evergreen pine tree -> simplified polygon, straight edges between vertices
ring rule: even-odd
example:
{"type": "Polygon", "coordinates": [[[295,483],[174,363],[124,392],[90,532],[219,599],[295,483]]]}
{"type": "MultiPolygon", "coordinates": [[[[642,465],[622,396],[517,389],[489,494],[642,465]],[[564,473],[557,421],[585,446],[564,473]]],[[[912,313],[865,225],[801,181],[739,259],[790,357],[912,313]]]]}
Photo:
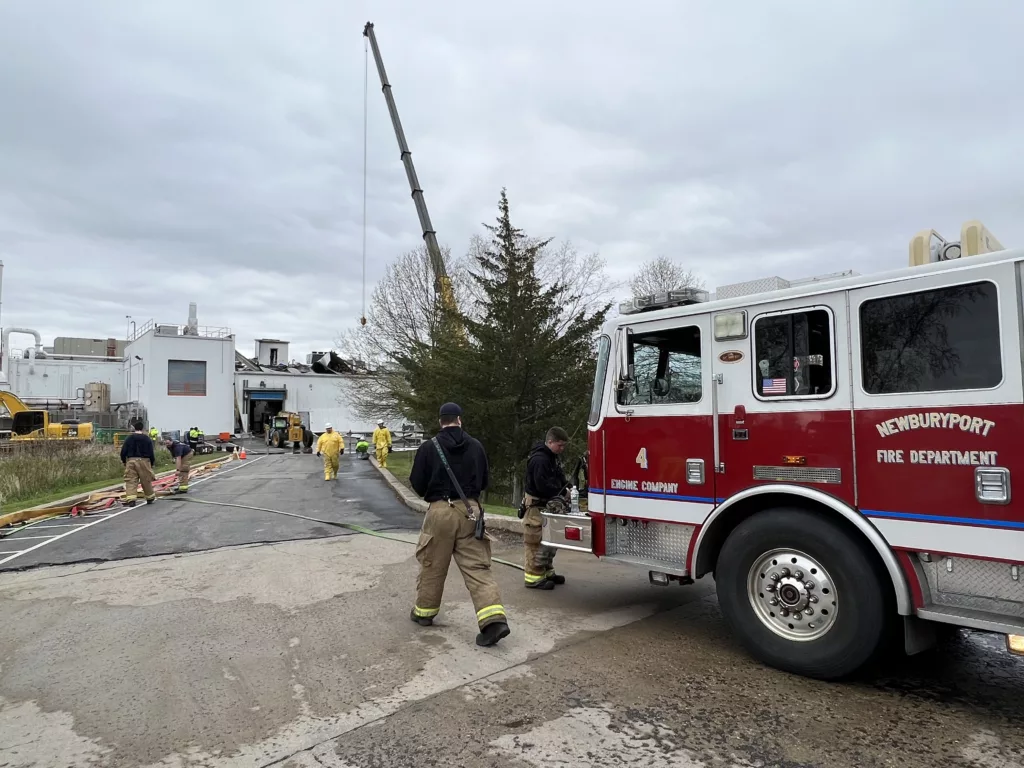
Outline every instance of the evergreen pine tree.
{"type": "Polygon", "coordinates": [[[498,223],[486,226],[491,235],[490,245],[478,255],[470,277],[477,282],[482,296],[476,319],[464,317],[471,344],[459,356],[462,367],[456,377],[467,407],[467,426],[484,444],[491,460],[493,479],[507,491],[519,490],[524,461],[532,444],[542,438],[549,427],[557,424],[578,435],[577,441],[586,439],[585,422],[593,373],[593,343],[609,309],[608,305],[590,314],[584,309],[563,323],[561,307],[571,304],[573,297],[565,285],[543,286],[535,271],[538,255],[551,240],[532,241],[511,222],[509,202],[504,188],[500,195],[498,223]]]}

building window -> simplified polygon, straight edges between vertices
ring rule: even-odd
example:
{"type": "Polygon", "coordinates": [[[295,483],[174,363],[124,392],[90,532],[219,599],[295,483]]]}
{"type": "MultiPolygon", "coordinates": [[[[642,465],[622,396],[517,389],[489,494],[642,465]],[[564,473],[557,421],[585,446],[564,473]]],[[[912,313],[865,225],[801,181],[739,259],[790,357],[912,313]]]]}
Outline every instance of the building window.
{"type": "Polygon", "coordinates": [[[274,366],[278,364],[278,350],[275,348],[270,348],[270,365],[274,366]]]}
{"type": "Polygon", "coordinates": [[[207,392],[206,361],[168,360],[168,396],[205,396],[207,392]]]}
{"type": "Polygon", "coordinates": [[[755,369],[753,373],[756,393],[760,398],[771,399],[786,397],[827,397],[834,391],[833,370],[833,346],[831,314],[826,309],[818,308],[759,317],[754,322],[755,369]]]}
{"type": "Polygon", "coordinates": [[[633,367],[633,381],[618,392],[618,405],[631,406],[695,403],[702,399],[701,335],[698,327],[688,326],[651,332],[628,335],[629,351],[629,361],[633,367]]]}
{"type": "Polygon", "coordinates": [[[995,388],[1002,380],[1001,352],[997,290],[993,283],[985,281],[864,301],[860,308],[861,351],[863,386],[868,394],[915,393],[995,388]]]}

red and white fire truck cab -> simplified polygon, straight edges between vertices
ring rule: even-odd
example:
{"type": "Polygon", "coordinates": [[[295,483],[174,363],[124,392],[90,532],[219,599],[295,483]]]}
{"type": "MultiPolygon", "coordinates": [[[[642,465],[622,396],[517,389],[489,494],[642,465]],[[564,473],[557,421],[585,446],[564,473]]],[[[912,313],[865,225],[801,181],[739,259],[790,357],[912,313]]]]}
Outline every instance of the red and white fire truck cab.
{"type": "Polygon", "coordinates": [[[790,284],[778,278],[720,288],[712,300],[703,291],[683,290],[635,301],[605,325],[601,339],[589,427],[590,477],[587,515],[545,515],[545,543],[640,567],[660,586],[713,574],[721,611],[750,654],[786,671],[827,679],[847,676],[877,656],[900,629],[907,653],[928,649],[942,624],[1005,633],[1017,648],[1024,628],[1024,503],[1011,495],[1011,480],[1024,478],[1024,334],[1024,250],[1003,250],[979,223],[968,222],[959,243],[947,243],[930,230],[913,238],[910,267],[870,277],[846,273],[790,284]]]}

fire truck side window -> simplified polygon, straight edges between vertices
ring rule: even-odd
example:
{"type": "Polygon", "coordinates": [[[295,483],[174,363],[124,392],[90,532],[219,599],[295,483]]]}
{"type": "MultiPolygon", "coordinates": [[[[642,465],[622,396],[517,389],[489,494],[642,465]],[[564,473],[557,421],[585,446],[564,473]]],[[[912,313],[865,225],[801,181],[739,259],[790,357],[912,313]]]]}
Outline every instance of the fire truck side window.
{"type": "Polygon", "coordinates": [[[1002,381],[1002,375],[997,291],[994,284],[986,281],[865,301],[860,308],[862,373],[864,390],[869,394],[914,393],[994,388],[1002,381]]]}
{"type": "Polygon", "coordinates": [[[754,323],[755,368],[754,373],[755,392],[763,398],[827,396],[833,392],[833,345],[831,316],[825,309],[813,309],[757,318],[754,323]]]}
{"type": "Polygon", "coordinates": [[[692,326],[645,333],[638,333],[630,336],[629,358],[634,370],[633,384],[619,391],[618,400],[620,405],[632,406],[699,402],[702,398],[701,347],[700,328],[692,326]]]}

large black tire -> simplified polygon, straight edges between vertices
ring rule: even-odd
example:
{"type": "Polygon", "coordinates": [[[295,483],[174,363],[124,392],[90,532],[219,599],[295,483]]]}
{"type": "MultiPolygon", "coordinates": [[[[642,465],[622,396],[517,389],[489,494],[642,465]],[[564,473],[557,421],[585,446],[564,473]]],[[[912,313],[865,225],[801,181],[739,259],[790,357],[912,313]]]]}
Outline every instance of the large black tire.
{"type": "MultiPolygon", "coordinates": [[[[720,553],[715,570],[717,592],[721,609],[736,636],[751,655],[769,665],[792,673],[825,680],[840,679],[849,676],[873,660],[884,649],[889,623],[895,617],[890,581],[864,543],[850,535],[845,528],[821,514],[796,508],[779,508],[758,513],[741,523],[728,537],[720,553]],[[783,598],[780,586],[793,579],[772,582],[791,563],[770,560],[754,574],[751,570],[770,553],[778,550],[805,556],[822,569],[806,579],[820,579],[805,595],[815,595],[819,599],[811,605],[814,617],[784,618],[767,600],[783,598]],[[821,632],[827,620],[829,628],[819,637],[810,637],[811,622],[819,622],[817,631],[821,632]],[[806,632],[805,639],[794,639],[794,632],[806,632]],[[758,591],[759,585],[770,585],[767,590],[758,591]]],[[[801,567],[806,567],[806,560],[800,556],[801,567]]],[[[790,588],[787,597],[797,594],[790,588]]]]}

